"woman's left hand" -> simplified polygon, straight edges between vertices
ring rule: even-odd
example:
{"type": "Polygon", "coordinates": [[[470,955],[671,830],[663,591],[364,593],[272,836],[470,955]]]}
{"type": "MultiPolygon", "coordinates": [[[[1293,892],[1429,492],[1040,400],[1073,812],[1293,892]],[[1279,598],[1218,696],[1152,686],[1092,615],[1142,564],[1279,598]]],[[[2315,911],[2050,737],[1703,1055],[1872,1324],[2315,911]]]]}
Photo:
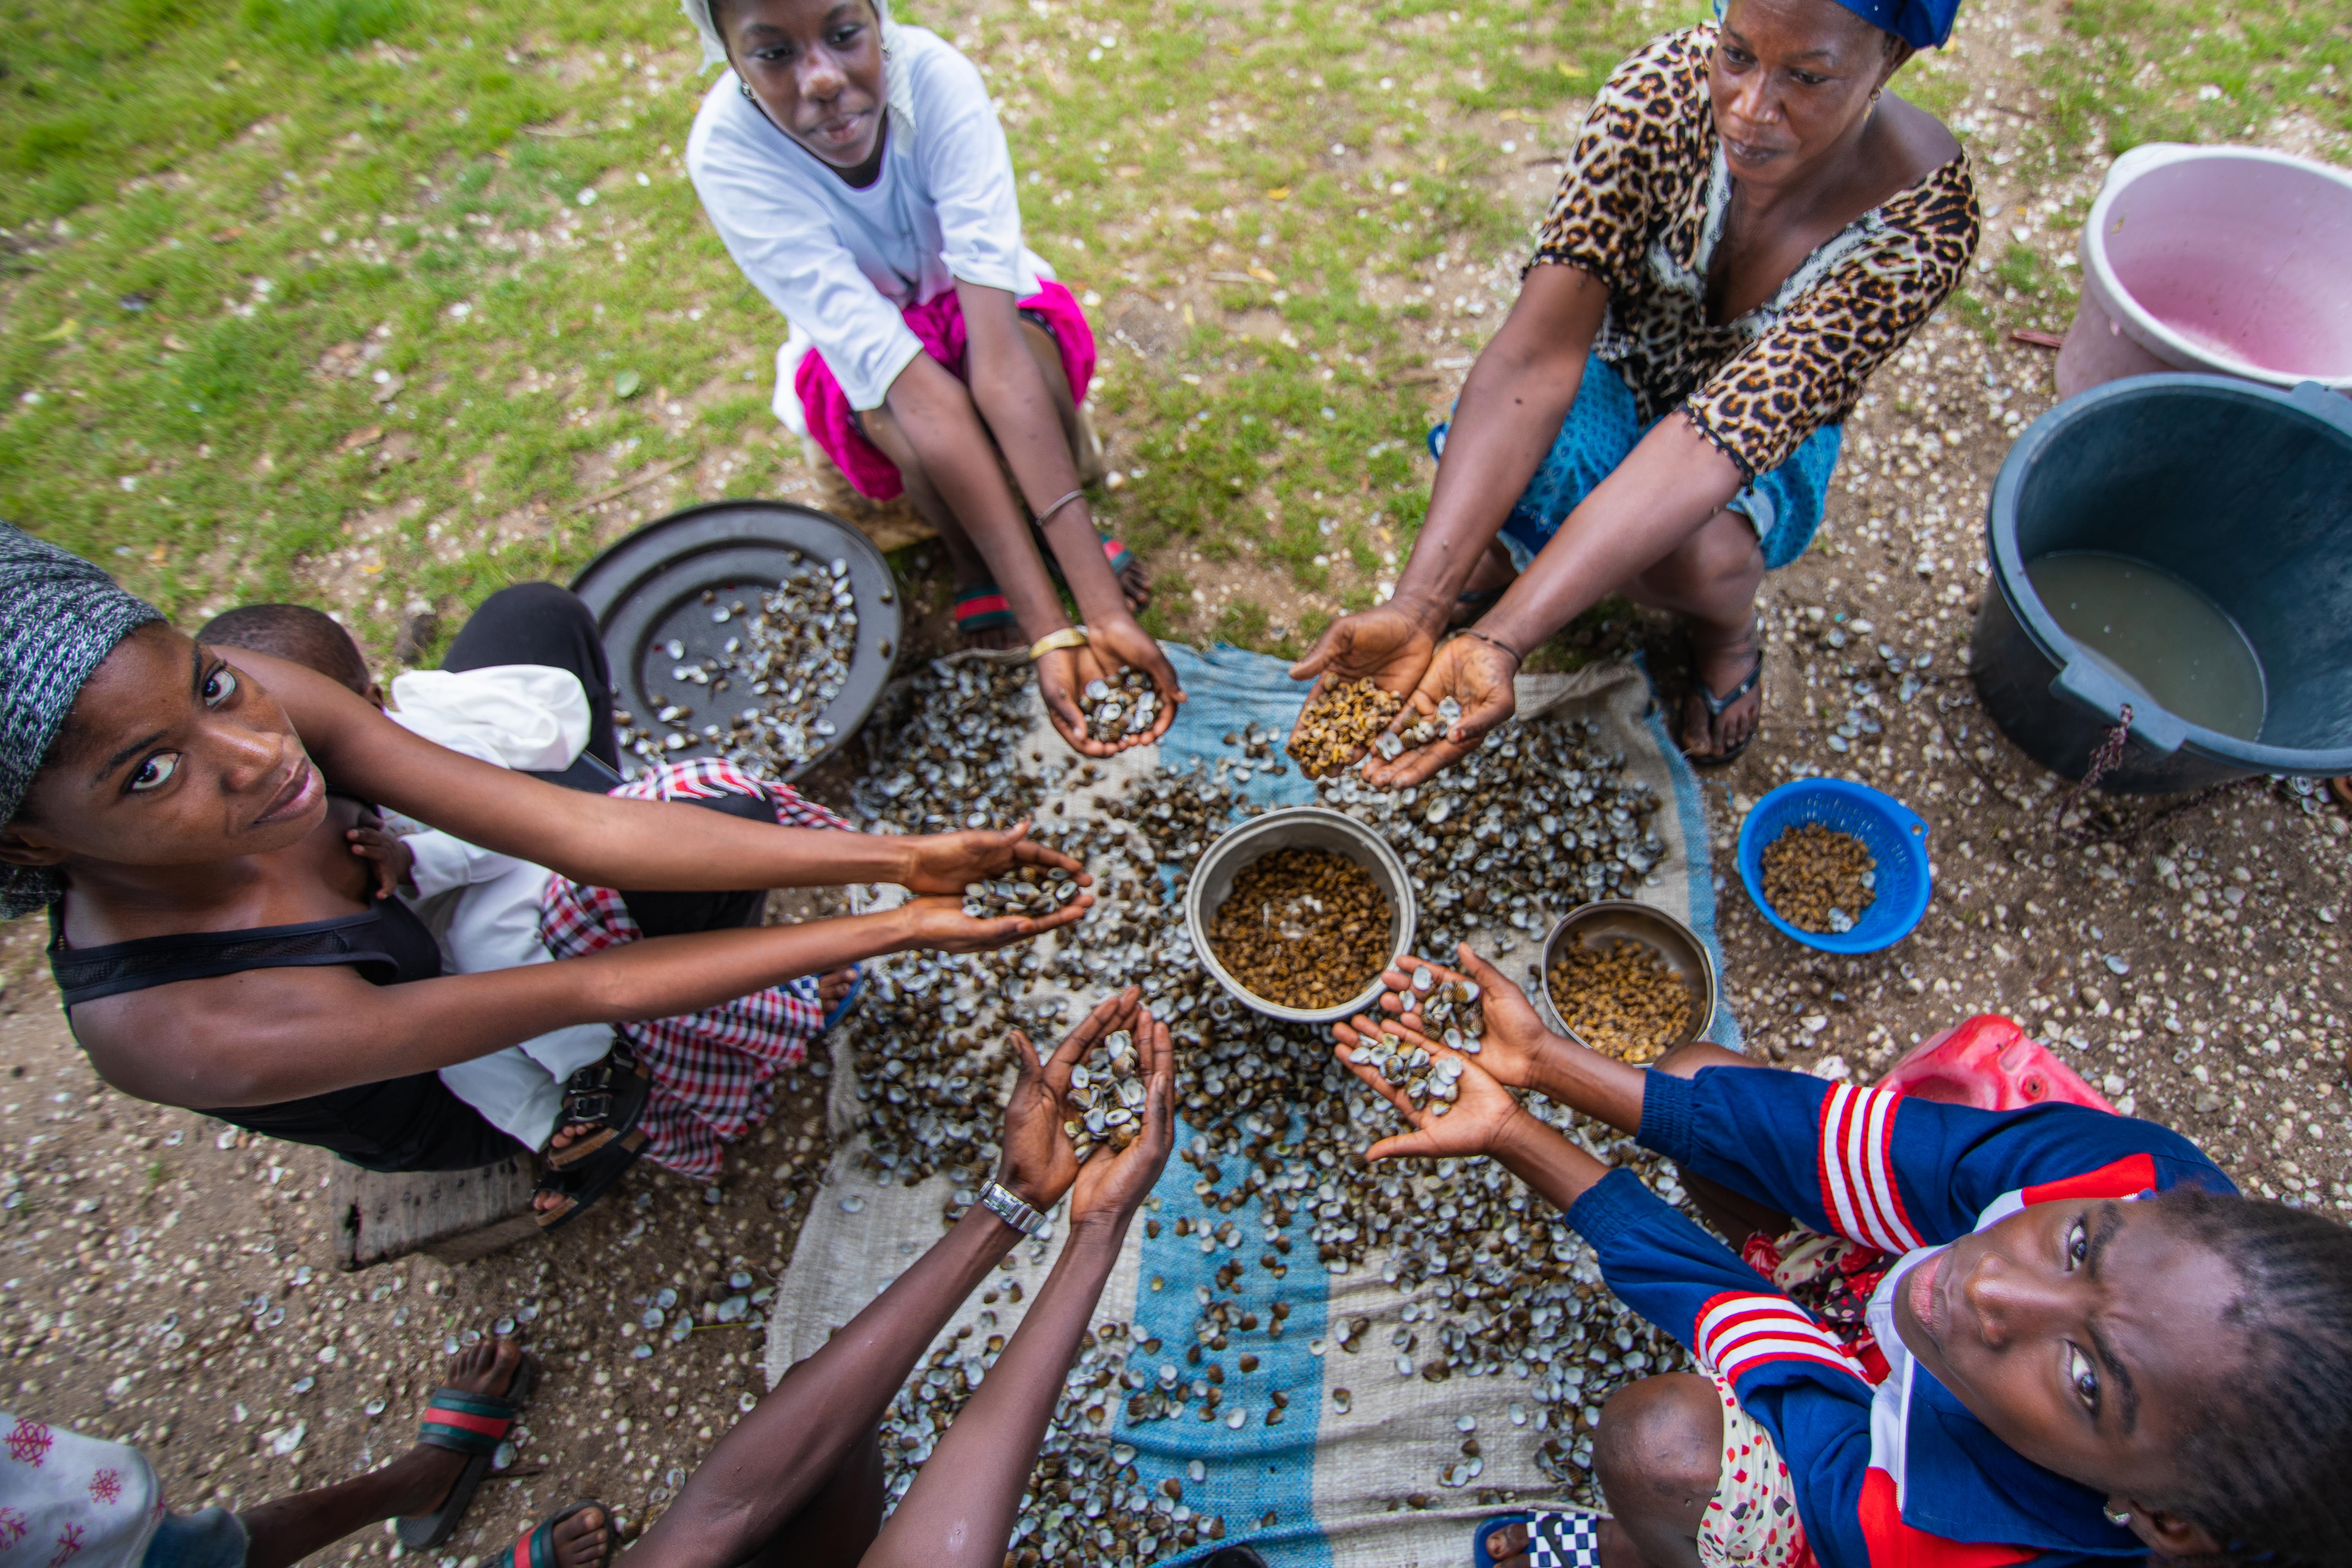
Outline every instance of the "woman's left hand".
{"type": "Polygon", "coordinates": [[[1024,821],[1008,829],[978,829],[905,838],[909,861],[899,882],[917,894],[961,894],[967,886],[1025,868],[1059,868],[1071,871],[1081,887],[1090,886],[1093,879],[1076,858],[1028,838],[1030,824],[1024,821]]]}
{"type": "Polygon", "coordinates": [[[1486,732],[1515,712],[1514,678],[1519,662],[1507,651],[1477,637],[1457,636],[1440,647],[1407,705],[1389,728],[1401,731],[1416,717],[1436,718],[1441,701],[1450,696],[1460,704],[1461,717],[1441,738],[1387,761],[1372,754],[1362,765],[1363,778],[1377,788],[1392,791],[1421,783],[1475,750],[1486,732]]]}
{"type": "Polygon", "coordinates": [[[1107,1035],[1122,1028],[1139,1037],[1147,1016],[1140,1005],[1140,988],[1131,987],[1097,1004],[1043,1062],[1025,1033],[1014,1029],[1010,1037],[1021,1066],[1008,1104],[998,1181],[1042,1213],[1051,1207],[1069,1188],[1080,1167],[1063,1124],[1075,1114],[1066,1101],[1073,1069],[1107,1035]]]}
{"type": "Polygon", "coordinates": [[[1438,1157],[1451,1155],[1491,1155],[1497,1152],[1517,1123],[1528,1115],[1512,1096],[1472,1058],[1448,1049],[1393,1018],[1359,1017],[1353,1021],[1354,1044],[1344,1043],[1337,1048],[1344,1066],[1387,1100],[1412,1123],[1413,1131],[1381,1140],[1365,1152],[1367,1162],[1399,1157],[1438,1157]],[[1457,1096],[1446,1116],[1434,1116],[1427,1108],[1415,1109],[1401,1086],[1390,1084],[1372,1059],[1387,1036],[1407,1049],[1420,1045],[1435,1059],[1452,1058],[1463,1064],[1457,1096]]]}

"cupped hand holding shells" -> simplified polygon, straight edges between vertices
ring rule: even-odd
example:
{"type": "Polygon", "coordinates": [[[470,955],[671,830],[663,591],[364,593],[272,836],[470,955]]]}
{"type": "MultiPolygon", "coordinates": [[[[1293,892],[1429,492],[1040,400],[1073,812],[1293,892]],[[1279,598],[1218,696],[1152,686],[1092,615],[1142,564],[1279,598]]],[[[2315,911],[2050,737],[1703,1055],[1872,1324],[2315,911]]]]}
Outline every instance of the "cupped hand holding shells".
{"type": "Polygon", "coordinates": [[[1402,1157],[1495,1154],[1526,1112],[1505,1087],[1484,1069],[1482,1063],[1425,1037],[1395,1018],[1358,1017],[1351,1025],[1334,1026],[1341,1042],[1335,1051],[1342,1064],[1391,1104],[1413,1130],[1379,1141],[1365,1152],[1367,1161],[1402,1157]],[[1378,1059],[1391,1047],[1424,1051],[1438,1072],[1449,1080],[1448,1096],[1418,1107],[1403,1084],[1390,1082],[1378,1059]]]}
{"type": "Polygon", "coordinates": [[[1093,902],[1092,895],[1083,893],[1051,914],[1041,917],[1020,915],[984,917],[967,914],[962,896],[921,895],[911,899],[897,911],[904,924],[900,949],[957,952],[990,952],[1070,923],[1081,918],[1093,902]]]}
{"type": "Polygon", "coordinates": [[[1468,981],[1478,987],[1484,1026],[1476,1065],[1502,1083],[1517,1089],[1537,1088],[1538,1062],[1559,1040],[1547,1026],[1523,991],[1465,943],[1457,948],[1460,970],[1415,959],[1393,966],[1381,975],[1386,990],[1379,1005],[1417,1033],[1426,1030],[1418,1002],[1424,990],[1417,985],[1413,971],[1427,969],[1440,984],[1468,981]]]}
{"type": "MultiPolygon", "coordinates": [[[[1326,687],[1344,686],[1368,679],[1383,690],[1402,696],[1422,682],[1437,646],[1433,633],[1420,620],[1392,604],[1342,616],[1327,627],[1304,658],[1289,668],[1291,679],[1317,681],[1302,711],[1302,721],[1326,687]]],[[[1304,740],[1301,732],[1294,730],[1293,745],[1304,740]]]]}
{"type": "Polygon", "coordinates": [[[1126,1143],[1097,1144],[1080,1165],[1070,1193],[1069,1215],[1073,1227],[1108,1223],[1123,1226],[1150,1194],[1172,1149],[1174,1072],[1171,1035],[1167,1025],[1141,1007],[1138,1000],[1136,1022],[1131,1031],[1134,1071],[1144,1088],[1139,1131],[1126,1143]]]}
{"type": "Polygon", "coordinates": [[[1432,720],[1444,724],[1442,732],[1427,743],[1407,749],[1392,759],[1377,756],[1368,759],[1362,770],[1364,780],[1379,788],[1394,790],[1419,784],[1475,750],[1486,732],[1514,714],[1517,660],[1501,647],[1475,637],[1457,636],[1438,647],[1391,730],[1403,731],[1432,720]]]}
{"type": "Polygon", "coordinates": [[[1078,1173],[1082,1162],[1064,1123],[1084,1111],[1071,1103],[1073,1079],[1090,1052],[1108,1037],[1124,1030],[1132,1040],[1149,1016],[1140,1005],[1140,988],[1132,986],[1098,1003],[1042,1062],[1026,1034],[1015,1028],[1009,1037],[1019,1060],[1019,1073],[1008,1101],[999,1181],[1041,1213],[1058,1202],[1078,1173]]]}
{"type": "Polygon", "coordinates": [[[1036,661],[1039,689],[1052,724],[1073,749],[1087,756],[1105,757],[1159,738],[1171,723],[1184,695],[1162,648],[1130,617],[1120,617],[1088,628],[1089,642],[1082,647],[1051,651],[1036,661]],[[1099,698],[1116,689],[1126,722],[1114,727],[1111,738],[1097,738],[1102,728],[1088,692],[1099,698]],[[1151,683],[1140,719],[1123,706],[1134,698],[1123,689],[1120,677],[1127,670],[1138,671],[1151,683]]]}
{"type": "MultiPolygon", "coordinates": [[[[1029,838],[1030,824],[1024,821],[1008,829],[977,829],[903,838],[908,860],[899,883],[917,894],[960,894],[971,884],[1002,878],[1022,868],[1059,868],[1074,874],[1081,887],[1091,885],[1093,879],[1074,858],[1029,838]]],[[[1082,895],[1081,907],[1091,900],[1082,895]]]]}

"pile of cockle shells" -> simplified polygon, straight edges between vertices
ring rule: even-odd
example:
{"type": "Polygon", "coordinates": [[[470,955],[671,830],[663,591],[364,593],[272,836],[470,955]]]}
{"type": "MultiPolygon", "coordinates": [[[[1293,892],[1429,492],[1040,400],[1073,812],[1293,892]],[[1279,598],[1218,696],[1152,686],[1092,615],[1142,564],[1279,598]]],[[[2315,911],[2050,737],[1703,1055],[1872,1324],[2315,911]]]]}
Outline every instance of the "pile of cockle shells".
{"type": "Polygon", "coordinates": [[[1461,720],[1464,710],[1458,700],[1450,695],[1440,700],[1433,714],[1416,713],[1412,721],[1378,738],[1374,747],[1384,760],[1394,760],[1407,750],[1420,748],[1441,739],[1461,720]]]}
{"type": "Polygon", "coordinates": [[[1160,699],[1149,676],[1140,670],[1124,667],[1113,679],[1091,679],[1083,688],[1078,700],[1090,739],[1110,742],[1148,732],[1157,717],[1160,699]]]}
{"type": "Polygon", "coordinates": [[[1468,1056],[1481,1054],[1485,1034],[1482,987],[1469,979],[1442,980],[1431,967],[1415,966],[1411,975],[1410,1008],[1421,1016],[1424,1034],[1441,1040],[1448,1047],[1468,1056]]]}
{"type": "Polygon", "coordinates": [[[1139,1072],[1139,1062],[1129,1031],[1112,1031],[1089,1052],[1087,1059],[1073,1066],[1066,1101],[1081,1114],[1064,1122],[1064,1131],[1072,1142],[1077,1160],[1084,1162],[1098,1143],[1117,1154],[1133,1143],[1144,1131],[1148,1089],[1139,1072]]]}
{"type": "Polygon", "coordinates": [[[734,626],[718,654],[690,658],[684,641],[672,637],[654,653],[671,661],[667,684],[651,671],[646,691],[657,711],[642,723],[625,710],[615,714],[618,743],[630,755],[652,761],[701,746],[762,776],[782,778],[825,747],[839,731],[824,712],[846,680],[856,641],[857,614],[845,559],[824,563],[788,551],[786,575],[775,588],[743,596],[705,589],[700,603],[716,626],[734,626]]]}
{"type": "Polygon", "coordinates": [[[1404,701],[1366,679],[1346,684],[1332,684],[1316,694],[1303,709],[1286,749],[1307,778],[1318,780],[1341,771],[1366,747],[1375,743],[1404,701]]]}
{"type": "MultiPolygon", "coordinates": [[[[1172,1031],[1181,1158],[1195,1170],[1207,1221],[1141,1216],[1154,1239],[1168,1230],[1223,1258],[1185,1345],[1131,1341],[1121,1324],[1090,1349],[1048,1435],[1013,1555],[1053,1549],[1073,1562],[1170,1557],[1221,1532],[1157,1491],[1146,1499],[1094,1412],[1122,1400],[1128,1419],[1281,1423],[1286,1403],[1250,1388],[1260,1339],[1279,1336],[1287,1310],[1278,1283],[1307,1248],[1334,1275],[1373,1268],[1413,1296],[1391,1326],[1344,1321],[1307,1348],[1330,1359],[1379,1352],[1380,1367],[1332,1373],[1334,1420],[1370,1376],[1507,1377],[1525,1390],[1510,1415],[1540,1468],[1579,1502],[1598,1502],[1590,1477],[1591,1431],[1608,1392],[1631,1378],[1687,1363],[1680,1349],[1622,1309],[1603,1288],[1589,1248],[1496,1166],[1480,1159],[1365,1166],[1360,1150],[1395,1130],[1395,1115],[1339,1063],[1328,1032],[1269,1020],[1233,1002],[1200,968],[1177,912],[1191,864],[1226,826],[1259,809],[1240,793],[1254,773],[1279,771],[1276,732],[1237,733],[1238,757],[1110,783],[1101,763],[1029,745],[1029,671],[975,660],[937,663],[914,675],[876,724],[852,812],[868,830],[921,832],[1038,820],[1036,833],[1090,870],[1098,904],[1072,927],[993,954],[897,954],[874,962],[866,1003],[845,1026],[857,1065],[870,1174],[910,1185],[940,1173],[953,1178],[944,1222],[973,1204],[994,1165],[1013,1060],[1003,1036],[1016,1024],[1045,1048],[1096,1000],[1132,982],[1172,1031]]],[[[1635,887],[1664,854],[1649,826],[1658,801],[1572,721],[1502,725],[1474,754],[1414,791],[1375,792],[1351,773],[1322,784],[1323,802],[1380,829],[1407,859],[1426,911],[1420,952],[1453,961],[1453,938],[1494,925],[1540,933],[1557,911],[1635,887]]],[[[885,1458],[899,1491],[972,1379],[932,1367],[909,1386],[885,1428],[885,1458]]],[[[1449,1446],[1433,1454],[1426,1491],[1401,1479],[1399,1505],[1423,1507],[1453,1489],[1498,1501],[1476,1483],[1485,1460],[1449,1446]]],[[[1668,1166],[1538,1098],[1528,1108],[1680,1197],[1668,1166]]],[[[1482,998],[1438,991],[1433,974],[1423,1022],[1475,1043],[1482,998]]],[[[993,1356],[960,1346],[958,1366],[993,1356]]]]}
{"type": "Polygon", "coordinates": [[[1472,753],[1419,785],[1392,792],[1376,790],[1353,772],[1325,784],[1323,804],[1341,810],[1384,835],[1404,858],[1420,896],[1420,950],[1450,963],[1454,944],[1493,926],[1540,936],[1560,914],[1593,900],[1630,896],[1664,858],[1665,847],[1651,825],[1662,803],[1646,782],[1627,776],[1623,754],[1600,750],[1590,721],[1548,720],[1504,722],[1472,753]]]}
{"type": "Polygon", "coordinates": [[[1060,867],[1050,867],[1033,876],[988,880],[966,885],[963,897],[963,913],[974,919],[988,919],[1008,916],[1045,917],[1072,901],[1082,891],[1073,873],[1060,867]]]}
{"type": "Polygon", "coordinates": [[[1435,1118],[1447,1115],[1459,1097],[1459,1081],[1465,1067],[1460,1057],[1437,1057],[1423,1045],[1406,1038],[1402,1034],[1382,1030],[1377,1043],[1367,1042],[1339,1048],[1343,1060],[1371,1065],[1389,1085],[1402,1089],[1415,1110],[1426,1110],[1435,1118]]]}

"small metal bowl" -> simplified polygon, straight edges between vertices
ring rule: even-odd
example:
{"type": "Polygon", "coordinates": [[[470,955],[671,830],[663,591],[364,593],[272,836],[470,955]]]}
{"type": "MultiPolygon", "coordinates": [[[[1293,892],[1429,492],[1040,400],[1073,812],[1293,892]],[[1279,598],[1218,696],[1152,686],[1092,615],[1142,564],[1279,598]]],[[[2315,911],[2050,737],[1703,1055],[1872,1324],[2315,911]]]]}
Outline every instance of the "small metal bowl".
{"type": "Polygon", "coordinates": [[[1604,949],[1628,940],[1658,953],[1689,990],[1696,1021],[1685,1033],[1684,1041],[1704,1037],[1713,1023],[1718,1001],[1715,965],[1704,943],[1681,921],[1652,906],[1635,900],[1613,900],[1586,903],[1561,918],[1548,935],[1541,951],[1538,990],[1547,1023],[1558,1032],[1586,1044],[1567,1023],[1549,990],[1550,971],[1556,956],[1570,944],[1604,949]]]}
{"type": "Polygon", "coordinates": [[[1250,819],[1224,833],[1199,858],[1186,889],[1184,904],[1187,931],[1199,961],[1231,995],[1254,1011],[1285,1021],[1315,1024],[1335,1022],[1374,1008],[1383,987],[1376,974],[1360,994],[1340,1005],[1312,1010],[1280,1005],[1252,994],[1220,964],[1208,940],[1209,923],[1231,892],[1234,878],[1242,869],[1267,854],[1293,847],[1335,851],[1368,868],[1392,907],[1391,963],[1409,951],[1417,919],[1417,902],[1403,863],[1383,837],[1343,814],[1316,805],[1283,808],[1250,819]]]}

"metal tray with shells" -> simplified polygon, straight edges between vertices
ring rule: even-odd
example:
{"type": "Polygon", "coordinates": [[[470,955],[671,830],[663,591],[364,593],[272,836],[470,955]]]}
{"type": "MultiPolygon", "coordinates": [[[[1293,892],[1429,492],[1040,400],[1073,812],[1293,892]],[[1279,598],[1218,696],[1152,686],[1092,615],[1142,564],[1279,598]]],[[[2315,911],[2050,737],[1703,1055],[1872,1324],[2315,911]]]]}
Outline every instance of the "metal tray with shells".
{"type": "Polygon", "coordinates": [[[588,563],[571,585],[595,616],[616,689],[614,700],[625,772],[632,776],[651,762],[722,754],[767,777],[790,781],[839,748],[862,724],[888,681],[903,629],[897,587],[886,558],[860,531],[830,514],[781,501],[732,500],[692,508],[648,523],[588,563]]]}

